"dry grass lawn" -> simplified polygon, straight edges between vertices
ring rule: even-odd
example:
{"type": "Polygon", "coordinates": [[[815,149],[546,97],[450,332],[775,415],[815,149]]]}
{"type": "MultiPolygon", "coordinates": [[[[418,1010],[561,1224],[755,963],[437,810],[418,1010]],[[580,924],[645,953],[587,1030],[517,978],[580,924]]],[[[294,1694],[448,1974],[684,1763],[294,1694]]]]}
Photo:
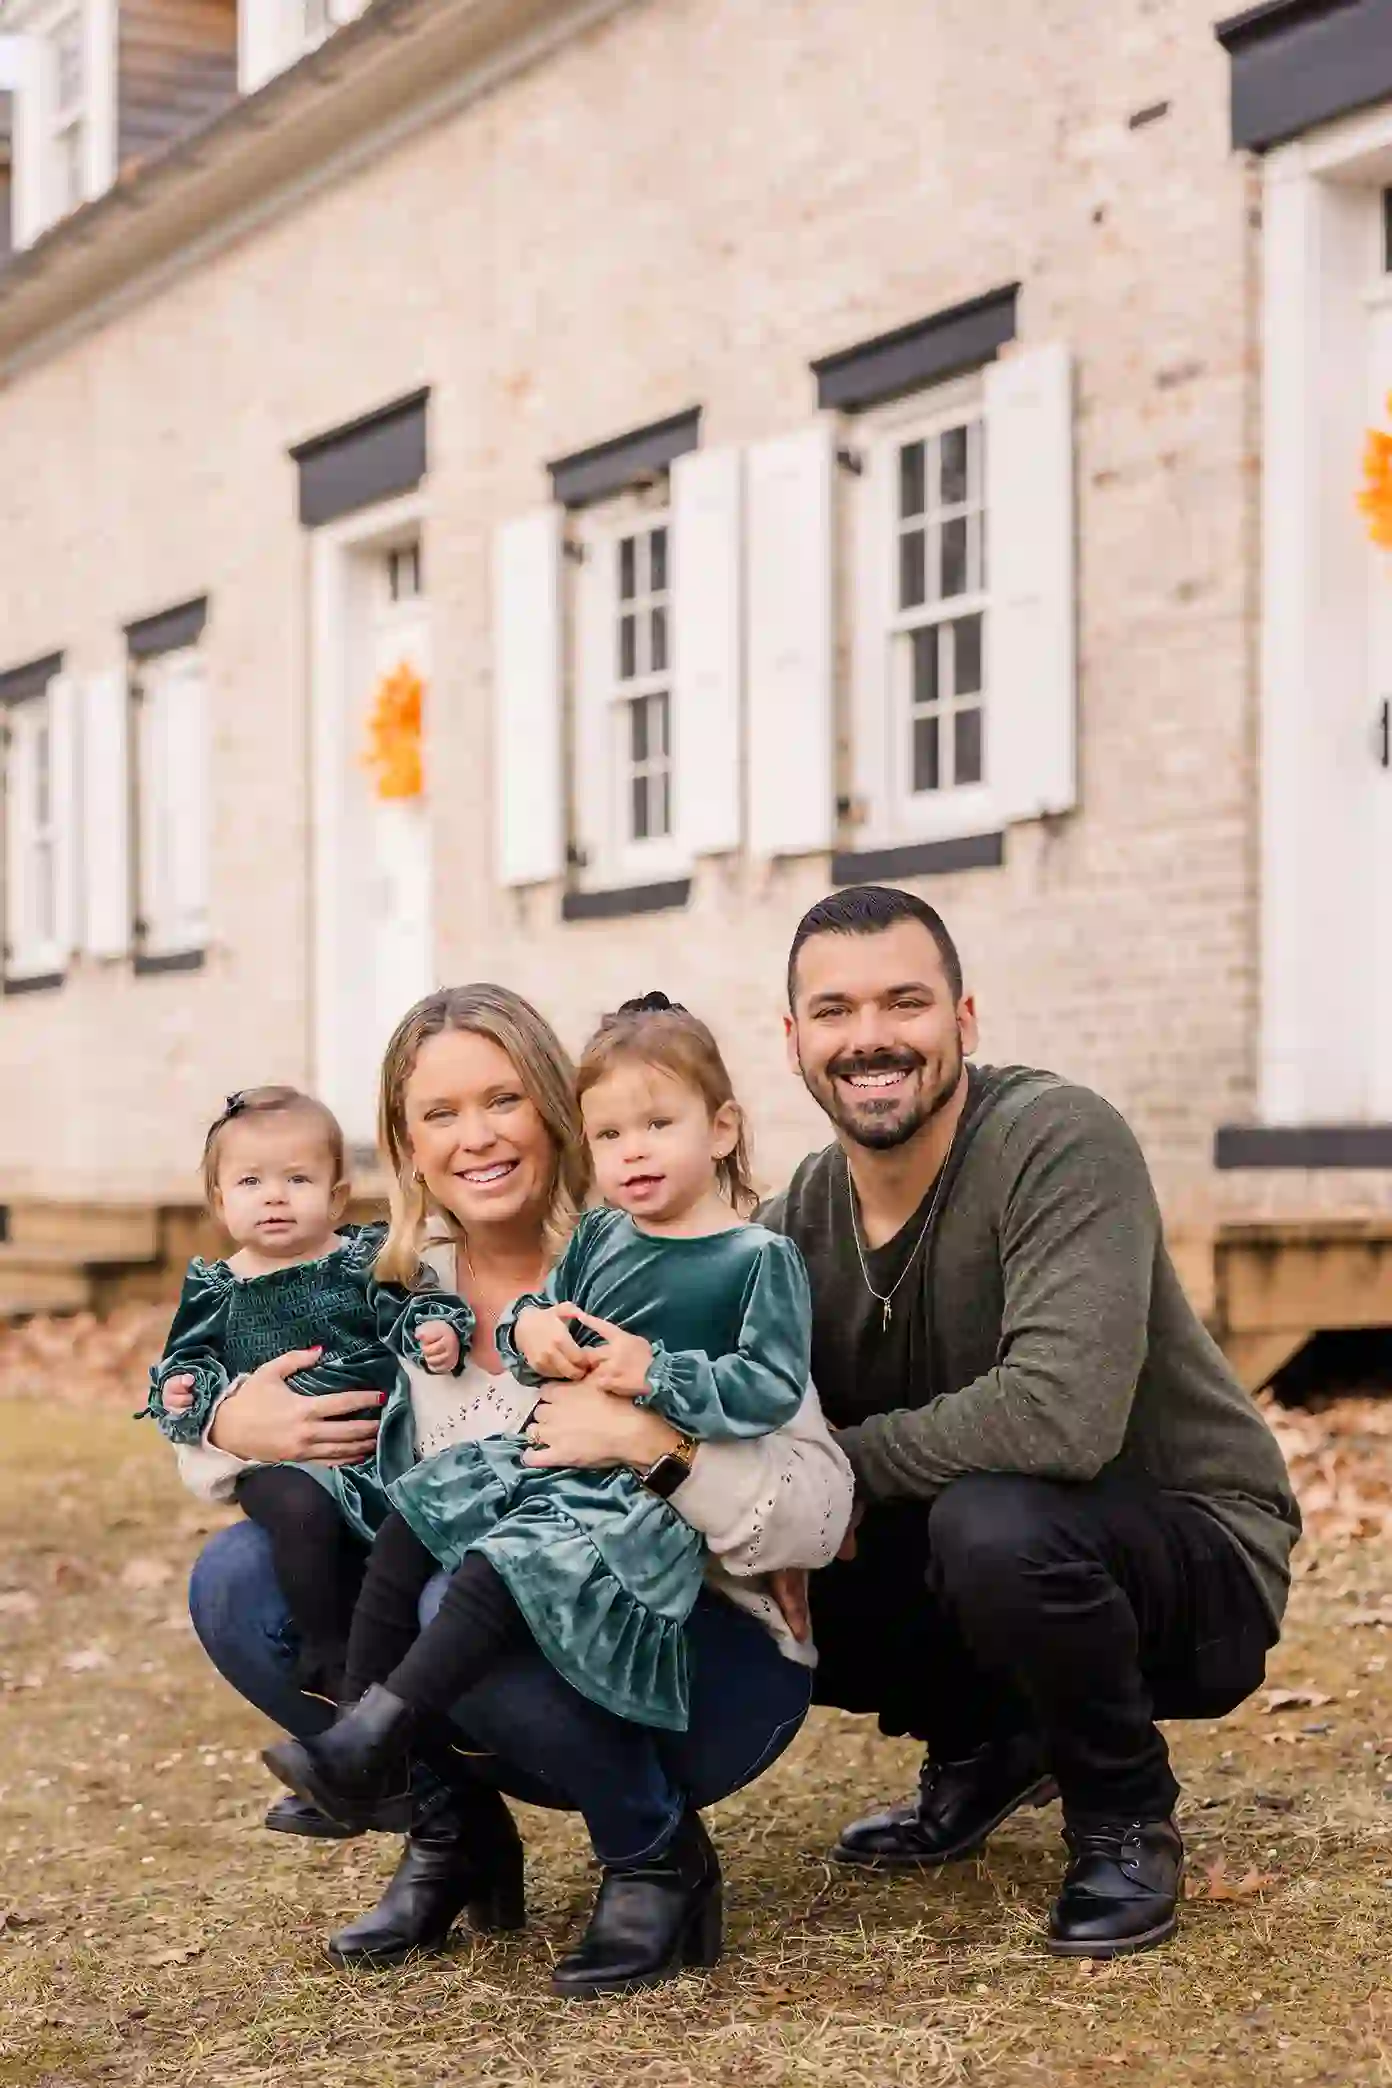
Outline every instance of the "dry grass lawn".
{"type": "Polygon", "coordinates": [[[582,1918],[594,1880],[574,1822],[527,1812],[532,1927],[518,1943],[474,1943],[403,1973],[343,1976],[319,1957],[318,1938],[373,1898],[394,1857],[381,1840],[323,1847],[264,1834],[258,1822],[273,1789],[256,1756],[264,1727],[210,1671],[188,1629],[181,1598],[186,1567],[215,1519],[178,1491],[164,1446],[109,1406],[78,1410],[0,1399],[0,2088],[65,2088],[98,2083],[393,2088],[440,2083],[808,2084],[808,2088],[967,2083],[1392,2083],[1392,1548],[1375,1536],[1307,1547],[1288,1634],[1269,1680],[1308,1700],[1274,1710],[1261,1700],[1222,1726],[1173,1729],[1191,1860],[1190,1899],[1174,1946],[1106,1969],[1050,1960],[1038,1930],[1060,1863],[1057,1809],[1009,1822],[985,1859],[932,1878],[880,1882],[835,1871],[822,1858],[840,1820],[909,1786],[915,1751],[839,1714],[818,1714],[784,1763],[712,1818],[729,1878],[729,1953],[717,1973],[645,1997],[570,2008],[546,1994],[547,1963],[582,1918]]]}

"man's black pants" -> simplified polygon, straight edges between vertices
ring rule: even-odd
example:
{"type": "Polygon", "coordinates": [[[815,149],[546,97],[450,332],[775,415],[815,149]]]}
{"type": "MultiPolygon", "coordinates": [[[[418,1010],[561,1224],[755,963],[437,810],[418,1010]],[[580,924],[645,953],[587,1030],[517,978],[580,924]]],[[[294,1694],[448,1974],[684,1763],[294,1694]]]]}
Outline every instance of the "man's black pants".
{"type": "Polygon", "coordinates": [[[812,1576],[812,1622],[820,1655],[815,1701],[876,1714],[887,1734],[912,1733],[938,1761],[960,1759],[990,1739],[1027,1731],[1037,1735],[1070,1817],[1165,1817],[1179,1792],[1155,1718],[1214,1718],[1228,1712],[1260,1686],[1276,1631],[1234,1539],[1204,1510],[1141,1479],[1108,1475],[1077,1484],[995,1473],[958,1479],[933,1501],[871,1505],[859,1529],[857,1556],[812,1576]]]}

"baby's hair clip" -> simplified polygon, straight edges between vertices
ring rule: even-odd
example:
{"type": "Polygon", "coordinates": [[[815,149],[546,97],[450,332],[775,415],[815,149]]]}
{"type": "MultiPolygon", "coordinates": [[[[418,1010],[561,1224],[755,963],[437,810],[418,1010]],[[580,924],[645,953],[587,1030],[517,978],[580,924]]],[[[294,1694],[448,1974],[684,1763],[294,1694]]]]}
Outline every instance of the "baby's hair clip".
{"type": "Polygon", "coordinates": [[[682,1004],[674,1002],[662,991],[654,991],[622,1003],[618,1011],[621,1014],[640,1014],[666,1012],[687,1013],[682,1004]]]}
{"type": "Polygon", "coordinates": [[[224,1120],[233,1119],[245,1110],[247,1103],[245,1091],[238,1091],[227,1096],[225,1103],[224,1120]]]}

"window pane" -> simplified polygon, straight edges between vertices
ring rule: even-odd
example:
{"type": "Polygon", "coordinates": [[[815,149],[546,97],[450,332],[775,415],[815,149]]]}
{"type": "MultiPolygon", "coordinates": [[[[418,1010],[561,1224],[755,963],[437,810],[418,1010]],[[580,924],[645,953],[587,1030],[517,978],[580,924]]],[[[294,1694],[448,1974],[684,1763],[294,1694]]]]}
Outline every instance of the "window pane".
{"type": "Polygon", "coordinates": [[[663,672],[667,665],[667,610],[661,606],[652,610],[651,615],[649,672],[663,672]]]}
{"type": "Polygon", "coordinates": [[[916,710],[936,703],[938,696],[938,630],[935,625],[914,630],[910,635],[911,651],[911,702],[916,710]]]}
{"type": "Polygon", "coordinates": [[[946,598],[965,593],[967,586],[967,556],[968,526],[966,518],[957,518],[944,523],[941,528],[941,597],[946,598]]]}
{"type": "Polygon", "coordinates": [[[978,692],[982,687],[982,618],[979,614],[956,620],[952,625],[954,648],[953,690],[958,695],[978,692]]]}
{"type": "Polygon", "coordinates": [[[939,786],[939,719],[935,713],[915,718],[913,725],[913,791],[918,792],[937,790],[939,786]]]}
{"type": "Polygon", "coordinates": [[[650,532],[650,592],[656,593],[665,591],[667,586],[667,532],[663,527],[650,532]]]}
{"type": "Polygon", "coordinates": [[[649,778],[645,774],[634,776],[631,783],[632,838],[636,840],[643,840],[650,837],[649,813],[649,778]]]}
{"type": "Polygon", "coordinates": [[[905,518],[922,514],[925,506],[925,446],[922,440],[902,446],[899,453],[900,477],[900,515],[905,518]]]}
{"type": "Polygon", "coordinates": [[[37,939],[44,943],[52,942],[57,931],[56,903],[55,852],[51,841],[45,840],[35,847],[32,856],[35,880],[33,929],[37,939]]]}
{"type": "Polygon", "coordinates": [[[665,770],[650,778],[650,800],[652,832],[654,836],[667,837],[671,831],[671,806],[670,773],[665,770]]]}
{"type": "Polygon", "coordinates": [[[45,721],[34,734],[34,816],[36,826],[43,831],[49,827],[51,819],[50,729],[45,721]]]}
{"type": "Polygon", "coordinates": [[[630,758],[633,763],[640,764],[646,762],[649,753],[648,720],[649,705],[644,698],[628,704],[630,724],[630,758]]]}
{"type": "Polygon", "coordinates": [[[982,776],[982,712],[978,707],[957,712],[954,722],[954,781],[959,785],[980,783],[982,776]]]}
{"type": "Polygon", "coordinates": [[[84,157],[83,126],[79,121],[57,135],[54,148],[57,160],[57,185],[61,200],[60,209],[64,212],[77,209],[84,200],[84,182],[83,161],[84,157]]]}
{"type": "Polygon", "coordinates": [[[905,608],[921,605],[925,597],[925,548],[923,530],[912,530],[904,533],[900,539],[899,606],[905,608]]]}
{"type": "Polygon", "coordinates": [[[636,618],[630,614],[620,619],[619,678],[625,680],[634,678],[636,670],[636,618]]]}
{"type": "Polygon", "coordinates": [[[968,496],[968,430],[964,427],[944,431],[940,439],[940,501],[943,506],[964,504],[968,496]]]}
{"type": "Polygon", "coordinates": [[[670,698],[664,693],[649,699],[653,714],[652,739],[655,753],[666,759],[670,754],[670,698]]]}
{"type": "Polygon", "coordinates": [[[56,87],[59,110],[67,111],[80,103],[83,95],[82,20],[78,13],[63,18],[52,32],[56,71],[56,87]]]}
{"type": "Polygon", "coordinates": [[[619,594],[621,600],[631,600],[635,594],[636,539],[630,537],[619,540],[619,594]]]}

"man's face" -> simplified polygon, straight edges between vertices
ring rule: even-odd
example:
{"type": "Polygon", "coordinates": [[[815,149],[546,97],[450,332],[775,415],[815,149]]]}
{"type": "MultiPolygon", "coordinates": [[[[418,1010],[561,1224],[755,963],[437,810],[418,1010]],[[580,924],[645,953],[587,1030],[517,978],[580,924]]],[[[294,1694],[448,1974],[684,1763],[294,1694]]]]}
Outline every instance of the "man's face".
{"type": "Polygon", "coordinates": [[[801,1076],[810,1094],[841,1133],[863,1147],[885,1151],[905,1143],[954,1097],[962,1077],[965,1053],[976,1047],[975,1009],[969,996],[955,1003],[935,940],[920,922],[905,919],[873,934],[815,934],[799,952],[793,1010],[786,1024],[790,1064],[801,1076]]]}

